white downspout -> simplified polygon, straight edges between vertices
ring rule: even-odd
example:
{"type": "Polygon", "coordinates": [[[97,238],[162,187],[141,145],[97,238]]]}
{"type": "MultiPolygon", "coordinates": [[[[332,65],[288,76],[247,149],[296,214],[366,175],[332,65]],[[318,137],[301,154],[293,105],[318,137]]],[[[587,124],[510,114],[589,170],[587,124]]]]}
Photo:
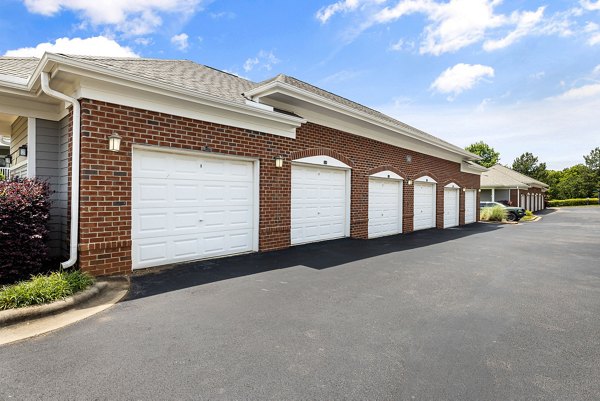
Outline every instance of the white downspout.
{"type": "Polygon", "coordinates": [[[71,211],[70,234],[70,248],[69,259],[61,264],[61,268],[68,268],[73,266],[77,262],[78,252],[78,238],[79,216],[80,158],[80,105],[77,99],[68,96],[60,92],[51,89],[49,85],[49,73],[41,72],[41,88],[44,93],[50,96],[71,104],[73,107],[72,113],[73,117],[72,132],[73,141],[72,144],[72,165],[71,172],[72,176],[71,193],[71,211]]]}

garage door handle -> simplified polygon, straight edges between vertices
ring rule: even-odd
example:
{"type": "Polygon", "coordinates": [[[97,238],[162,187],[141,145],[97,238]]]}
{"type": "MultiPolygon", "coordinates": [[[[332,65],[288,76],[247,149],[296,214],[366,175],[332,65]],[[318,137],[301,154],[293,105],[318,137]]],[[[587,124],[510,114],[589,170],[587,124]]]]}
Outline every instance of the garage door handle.
{"type": "Polygon", "coordinates": [[[204,220],[203,219],[199,219],[198,222],[203,222],[204,220]]]}

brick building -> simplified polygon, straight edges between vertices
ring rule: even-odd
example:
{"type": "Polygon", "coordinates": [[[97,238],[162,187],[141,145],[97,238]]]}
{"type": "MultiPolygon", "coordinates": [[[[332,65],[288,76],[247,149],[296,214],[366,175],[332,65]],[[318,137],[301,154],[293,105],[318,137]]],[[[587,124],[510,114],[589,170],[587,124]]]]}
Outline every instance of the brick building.
{"type": "Polygon", "coordinates": [[[54,254],[66,258],[65,267],[77,263],[83,269],[97,275],[128,273],[135,269],[249,252],[274,250],[304,243],[347,237],[365,239],[423,229],[452,227],[477,221],[481,167],[473,163],[478,156],[376,111],[283,74],[260,84],[188,61],[70,56],[46,53],[41,59],[0,57],[0,134],[11,137],[11,174],[48,179],[54,190],[51,243],[54,254]]]}
{"type": "Polygon", "coordinates": [[[524,208],[533,211],[538,211],[545,208],[545,193],[548,189],[548,185],[504,166],[497,164],[481,174],[481,194],[480,196],[482,201],[495,201],[524,208]]]}

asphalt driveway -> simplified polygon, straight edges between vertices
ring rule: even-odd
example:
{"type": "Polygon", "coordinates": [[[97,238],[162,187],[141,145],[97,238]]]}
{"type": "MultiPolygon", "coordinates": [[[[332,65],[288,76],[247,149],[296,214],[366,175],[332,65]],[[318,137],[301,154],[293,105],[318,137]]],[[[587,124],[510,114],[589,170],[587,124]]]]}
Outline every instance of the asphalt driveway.
{"type": "Polygon", "coordinates": [[[223,399],[490,400],[600,400],[600,208],[591,208],[567,208],[547,213],[540,222],[501,226],[478,224],[456,229],[427,231],[369,241],[345,240],[309,245],[283,251],[202,262],[134,278],[129,300],[91,318],[43,336],[0,347],[0,400],[16,399],[109,400],[223,399]]]}

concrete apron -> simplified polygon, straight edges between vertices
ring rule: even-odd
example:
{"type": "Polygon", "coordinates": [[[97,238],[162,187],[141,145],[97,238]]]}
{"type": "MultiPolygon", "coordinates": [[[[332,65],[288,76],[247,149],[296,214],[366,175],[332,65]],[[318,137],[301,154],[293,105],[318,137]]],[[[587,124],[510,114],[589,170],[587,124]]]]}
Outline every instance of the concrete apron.
{"type": "Polygon", "coordinates": [[[0,325],[0,346],[49,332],[79,321],[107,309],[125,297],[129,288],[129,280],[125,278],[99,280],[96,286],[97,290],[91,290],[94,296],[73,297],[67,300],[58,301],[52,304],[10,311],[14,315],[19,315],[16,319],[12,317],[0,325]],[[60,303],[67,303],[66,307],[60,307],[60,303]],[[41,312],[45,308],[47,313],[41,312]]]}

